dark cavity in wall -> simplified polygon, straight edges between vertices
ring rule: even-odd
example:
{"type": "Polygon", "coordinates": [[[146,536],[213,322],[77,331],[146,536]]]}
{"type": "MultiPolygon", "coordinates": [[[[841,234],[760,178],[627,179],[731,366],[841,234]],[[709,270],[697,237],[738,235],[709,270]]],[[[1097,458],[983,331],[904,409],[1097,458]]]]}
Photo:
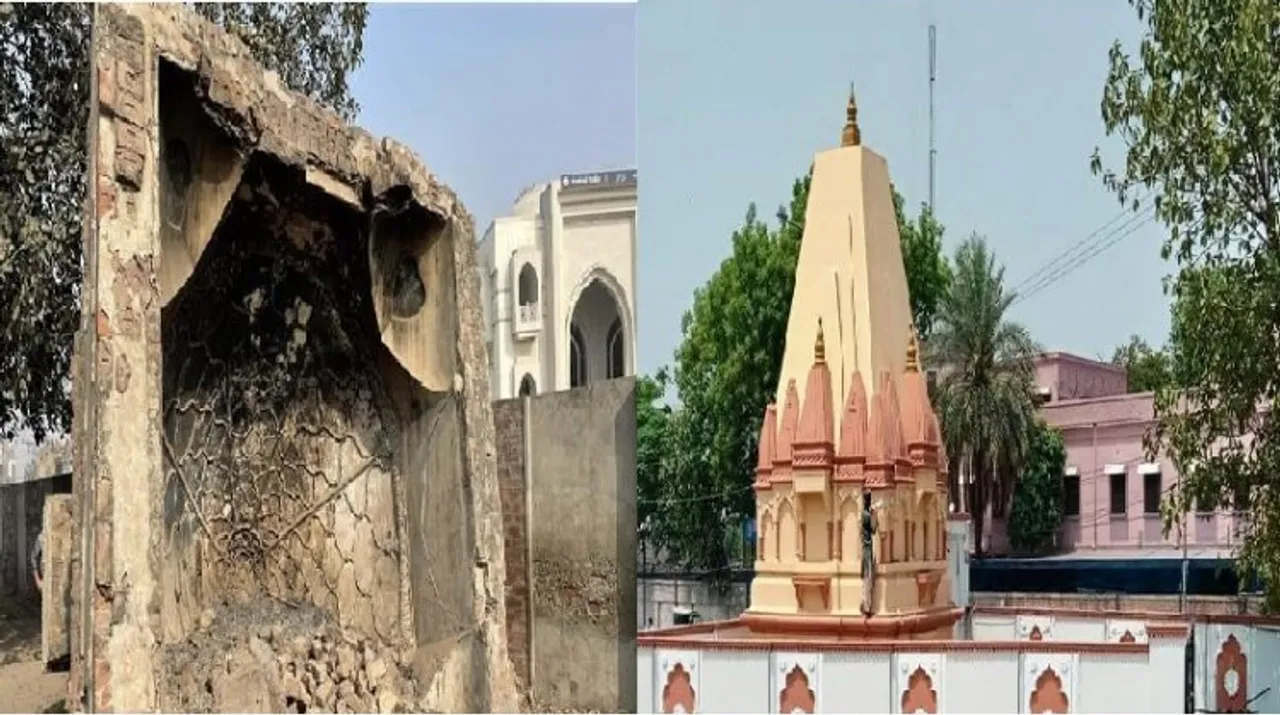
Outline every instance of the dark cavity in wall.
{"type": "Polygon", "coordinates": [[[322,552],[333,544],[311,544],[313,520],[329,528],[327,542],[334,538],[332,519],[325,519],[326,502],[356,480],[390,475],[399,438],[399,422],[378,371],[380,344],[370,296],[367,242],[356,216],[343,205],[305,184],[297,171],[261,156],[252,159],[212,238],[185,284],[163,311],[165,455],[166,469],[164,523],[172,544],[181,552],[198,540],[201,547],[185,559],[197,574],[212,570],[220,593],[204,594],[205,604],[260,592],[337,607],[337,583],[325,583],[317,600],[314,579],[325,577],[322,552]],[[298,563],[315,551],[315,564],[298,563]]]}

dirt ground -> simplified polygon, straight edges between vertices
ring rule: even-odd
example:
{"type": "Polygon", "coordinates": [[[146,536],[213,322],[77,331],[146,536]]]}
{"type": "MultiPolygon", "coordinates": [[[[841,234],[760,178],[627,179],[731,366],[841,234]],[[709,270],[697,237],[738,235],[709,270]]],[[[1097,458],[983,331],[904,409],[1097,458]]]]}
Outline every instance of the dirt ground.
{"type": "Polygon", "coordinates": [[[0,713],[39,713],[58,710],[54,707],[62,704],[66,696],[67,678],[66,673],[46,673],[40,658],[39,605],[37,600],[0,597],[0,713]]]}

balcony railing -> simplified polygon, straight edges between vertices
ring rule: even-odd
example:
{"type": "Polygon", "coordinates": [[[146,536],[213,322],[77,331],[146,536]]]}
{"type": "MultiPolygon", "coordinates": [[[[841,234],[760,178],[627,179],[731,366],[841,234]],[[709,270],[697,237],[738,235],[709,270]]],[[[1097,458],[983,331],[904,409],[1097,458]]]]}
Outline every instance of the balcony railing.
{"type": "Polygon", "coordinates": [[[541,329],[541,317],[540,306],[537,302],[529,304],[519,304],[515,306],[515,320],[513,326],[513,331],[518,338],[525,338],[535,336],[541,329]]]}

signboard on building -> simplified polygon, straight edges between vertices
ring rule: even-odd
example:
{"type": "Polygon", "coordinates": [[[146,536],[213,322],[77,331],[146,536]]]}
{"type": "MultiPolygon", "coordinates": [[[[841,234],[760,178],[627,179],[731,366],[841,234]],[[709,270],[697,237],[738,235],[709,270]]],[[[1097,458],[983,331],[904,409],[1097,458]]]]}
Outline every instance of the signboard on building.
{"type": "Polygon", "coordinates": [[[625,170],[579,174],[567,174],[560,177],[560,192],[606,188],[628,188],[637,186],[637,173],[635,169],[625,170]]]}

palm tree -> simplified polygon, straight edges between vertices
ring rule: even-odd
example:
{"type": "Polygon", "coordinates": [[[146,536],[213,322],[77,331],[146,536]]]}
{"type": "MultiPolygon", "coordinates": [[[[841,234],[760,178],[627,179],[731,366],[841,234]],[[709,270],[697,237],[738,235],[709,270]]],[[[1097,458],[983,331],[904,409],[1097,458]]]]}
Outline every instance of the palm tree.
{"type": "Polygon", "coordinates": [[[983,237],[973,234],[960,245],[954,256],[952,286],[941,302],[932,335],[927,346],[931,363],[942,367],[935,400],[947,451],[953,462],[951,492],[959,498],[959,474],[973,475],[967,501],[974,521],[976,554],[981,557],[988,505],[997,516],[1006,512],[1012,497],[1014,482],[1026,454],[1035,418],[1033,357],[1039,350],[1024,327],[1005,318],[1017,294],[1004,288],[1004,266],[998,266],[983,237]]]}

